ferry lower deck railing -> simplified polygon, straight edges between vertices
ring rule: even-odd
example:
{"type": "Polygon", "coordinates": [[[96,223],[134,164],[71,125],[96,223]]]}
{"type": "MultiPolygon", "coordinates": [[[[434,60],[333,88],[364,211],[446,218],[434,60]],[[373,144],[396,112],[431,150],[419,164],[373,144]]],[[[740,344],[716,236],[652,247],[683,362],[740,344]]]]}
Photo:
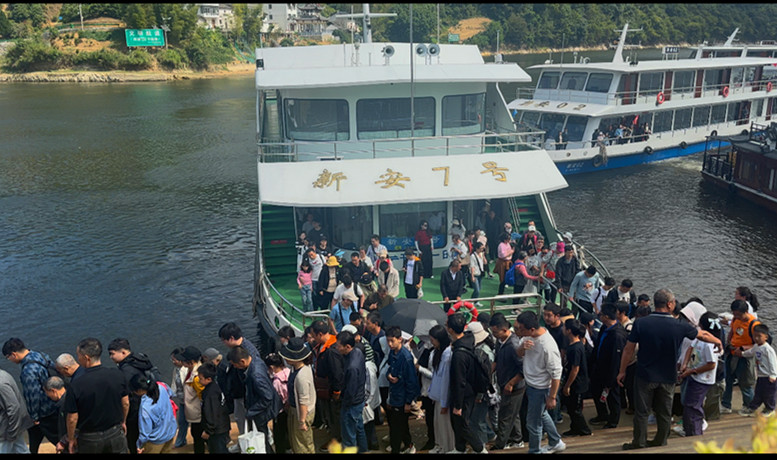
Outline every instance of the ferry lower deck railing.
{"type": "Polygon", "coordinates": [[[258,153],[262,162],[288,162],[347,159],[348,157],[361,158],[372,158],[412,156],[429,156],[433,155],[446,156],[463,154],[505,152],[542,149],[543,131],[527,131],[523,132],[488,132],[469,135],[416,137],[406,138],[372,139],[340,141],[296,141],[258,142],[258,153]]]}
{"type": "MultiPolygon", "coordinates": [[[[516,293],[512,294],[506,294],[488,297],[483,297],[461,300],[475,304],[477,302],[485,302],[488,304],[486,308],[488,313],[492,315],[498,312],[502,312],[509,321],[513,321],[522,311],[534,311],[541,319],[542,315],[542,309],[545,304],[545,300],[540,293],[516,293]],[[512,302],[515,298],[523,303],[513,304],[512,302]]],[[[445,304],[449,304],[453,305],[457,301],[430,301],[430,303],[441,306],[445,304]]],[[[480,314],[487,311],[485,310],[477,309],[480,314]]]]}
{"type": "Polygon", "coordinates": [[[662,81],[661,89],[651,88],[653,89],[610,92],[596,92],[583,89],[531,88],[516,88],[516,99],[535,99],[535,93],[540,92],[543,96],[537,100],[550,100],[560,103],[570,103],[618,105],[629,105],[656,102],[659,93],[663,94],[664,98],[662,102],[673,100],[688,100],[720,95],[728,97],[741,94],[750,94],[761,91],[768,92],[767,85],[770,83],[777,84],[777,79],[763,79],[751,81],[708,84],[680,87],[675,87],[670,90],[664,90],[662,81]]]}

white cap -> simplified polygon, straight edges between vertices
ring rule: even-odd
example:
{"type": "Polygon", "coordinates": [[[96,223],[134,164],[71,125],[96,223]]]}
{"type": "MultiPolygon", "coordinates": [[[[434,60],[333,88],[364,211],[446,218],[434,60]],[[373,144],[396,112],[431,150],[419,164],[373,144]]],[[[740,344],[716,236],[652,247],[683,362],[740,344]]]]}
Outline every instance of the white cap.
{"type": "Polygon", "coordinates": [[[569,239],[571,241],[573,236],[571,232],[568,231],[563,234],[563,237],[569,239]]]}

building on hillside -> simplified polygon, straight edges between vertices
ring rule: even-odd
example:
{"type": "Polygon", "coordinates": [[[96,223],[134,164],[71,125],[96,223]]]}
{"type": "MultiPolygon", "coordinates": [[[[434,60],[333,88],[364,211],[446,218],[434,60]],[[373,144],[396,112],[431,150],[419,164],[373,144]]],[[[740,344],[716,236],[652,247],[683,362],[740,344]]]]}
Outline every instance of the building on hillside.
{"type": "Polygon", "coordinates": [[[231,30],[235,23],[233,10],[232,9],[232,4],[198,4],[197,20],[198,24],[202,25],[208,29],[217,29],[223,31],[231,30]]]}
{"type": "Polygon", "coordinates": [[[297,4],[262,4],[263,12],[263,18],[262,33],[266,34],[274,30],[286,35],[294,34],[297,30],[297,21],[298,13],[297,4]]]}

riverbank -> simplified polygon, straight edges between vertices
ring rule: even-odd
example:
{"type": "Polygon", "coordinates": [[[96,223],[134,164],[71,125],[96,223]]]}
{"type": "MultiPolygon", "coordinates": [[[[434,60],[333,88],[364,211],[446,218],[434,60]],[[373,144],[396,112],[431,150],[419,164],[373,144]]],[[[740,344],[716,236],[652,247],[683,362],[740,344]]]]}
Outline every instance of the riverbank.
{"type": "Polygon", "coordinates": [[[253,74],[256,66],[252,63],[234,63],[224,67],[208,71],[192,71],[188,70],[164,71],[101,71],[79,70],[63,70],[20,73],[0,73],[0,82],[12,83],[16,82],[39,83],[110,83],[133,82],[150,82],[205,79],[247,75],[253,74]]]}

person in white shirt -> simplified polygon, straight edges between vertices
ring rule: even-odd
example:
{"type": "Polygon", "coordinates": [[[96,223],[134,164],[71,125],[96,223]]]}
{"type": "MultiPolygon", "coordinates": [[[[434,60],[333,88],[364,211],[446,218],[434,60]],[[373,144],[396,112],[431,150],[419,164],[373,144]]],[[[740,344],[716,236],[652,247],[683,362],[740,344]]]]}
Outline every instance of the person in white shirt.
{"type": "Polygon", "coordinates": [[[746,350],[735,350],[736,355],[747,358],[755,357],[756,361],[757,379],[754,395],[748,406],[739,411],[740,416],[753,416],[757,408],[763,403],[765,408],[761,414],[768,417],[774,412],[777,395],[777,354],[771,344],[768,343],[769,333],[768,327],[763,324],[756,324],[753,328],[753,334],[754,346],[746,350]]]}
{"type": "Polygon", "coordinates": [[[533,312],[527,311],[522,313],[516,318],[514,327],[518,335],[522,337],[517,353],[523,360],[523,371],[526,384],[526,392],[528,407],[526,423],[529,434],[529,453],[554,453],[562,451],[566,448],[547,409],[553,409],[556,405],[556,399],[559,390],[562,371],[562,363],[560,353],[556,342],[547,330],[540,326],[538,316],[533,312]],[[548,446],[540,446],[543,430],[548,434],[548,446]]]}

